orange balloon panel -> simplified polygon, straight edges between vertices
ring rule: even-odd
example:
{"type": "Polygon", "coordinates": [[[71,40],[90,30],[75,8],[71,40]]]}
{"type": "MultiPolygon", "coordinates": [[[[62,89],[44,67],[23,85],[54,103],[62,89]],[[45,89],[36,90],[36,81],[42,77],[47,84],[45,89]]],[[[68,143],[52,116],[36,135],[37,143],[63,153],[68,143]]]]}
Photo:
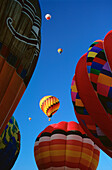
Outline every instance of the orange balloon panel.
{"type": "Polygon", "coordinates": [[[37,166],[38,166],[39,170],[44,169],[48,169],[52,168],[54,170],[57,168],[60,169],[73,169],[78,168],[81,170],[96,170],[97,166],[98,166],[99,156],[100,152],[99,149],[90,138],[88,138],[84,131],[83,131],[78,123],[71,121],[73,122],[66,122],[62,121],[64,122],[58,122],[60,123],[50,125],[41,132],[38,136],[35,142],[34,149],[34,154],[37,166]]]}
{"type": "Polygon", "coordinates": [[[39,104],[41,109],[48,117],[52,117],[52,116],[59,108],[60,104],[59,99],[53,96],[46,96],[41,99],[39,104]]]}
{"type": "Polygon", "coordinates": [[[2,24],[0,26],[0,135],[14,112],[29,82],[34,70],[39,56],[40,48],[40,42],[41,36],[40,38],[41,18],[41,13],[39,4],[37,0],[31,1],[32,0],[25,1],[17,0],[19,1],[11,0],[13,1],[7,0],[2,0],[0,6],[0,21],[2,21],[2,24]]]}

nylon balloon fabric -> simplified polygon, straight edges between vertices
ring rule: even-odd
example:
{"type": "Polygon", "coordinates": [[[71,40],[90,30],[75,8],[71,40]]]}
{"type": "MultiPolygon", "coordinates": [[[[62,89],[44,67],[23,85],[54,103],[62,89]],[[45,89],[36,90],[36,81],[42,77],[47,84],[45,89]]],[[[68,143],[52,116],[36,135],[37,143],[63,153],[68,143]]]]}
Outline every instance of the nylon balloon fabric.
{"type": "Polygon", "coordinates": [[[56,113],[60,106],[60,103],[58,98],[54,96],[44,96],[40,101],[39,105],[40,105],[41,110],[49,117],[53,117],[51,116],[54,115],[56,113]]]}
{"type": "Polygon", "coordinates": [[[81,126],[92,140],[106,153],[110,156],[112,156],[112,143],[96,124],[89,113],[87,111],[78,93],[76,84],[75,79],[75,74],[72,80],[71,91],[71,95],[74,108],[75,114],[81,126]]]}
{"type": "Polygon", "coordinates": [[[0,137],[0,169],[3,170],[10,170],[13,166],[19,154],[20,150],[20,133],[19,128],[17,122],[13,116],[11,118],[0,137]]]}
{"type": "Polygon", "coordinates": [[[37,62],[39,56],[41,41],[41,13],[40,6],[38,0],[23,0],[25,1],[17,0],[1,0],[0,3],[0,24],[1,22],[0,29],[0,134],[2,133],[5,128],[6,125],[10,119],[20,100],[31,78],[37,62]]]}
{"type": "MultiPolygon", "coordinates": [[[[111,121],[112,115],[112,97],[111,93],[112,83],[112,75],[109,63],[108,57],[104,51],[108,49],[105,46],[105,38],[106,40],[110,37],[108,33],[103,40],[98,40],[92,43],[92,44],[88,50],[88,52],[82,56],[77,64],[74,76],[72,80],[71,89],[71,94],[72,100],[74,107],[74,109],[76,116],[82,127],[91,139],[106,153],[111,157],[112,157],[112,119],[111,121]]],[[[106,45],[110,44],[110,40],[106,45]]]]}
{"type": "Polygon", "coordinates": [[[96,170],[96,169],[98,165],[100,152],[99,147],[89,138],[87,136],[78,123],[72,121],[70,122],[65,122],[63,121],[56,124],[52,124],[45,128],[37,137],[34,147],[34,154],[36,163],[39,169],[39,170],[46,169],[46,170],[51,169],[55,170],[56,169],[63,169],[92,170],[96,170]]]}

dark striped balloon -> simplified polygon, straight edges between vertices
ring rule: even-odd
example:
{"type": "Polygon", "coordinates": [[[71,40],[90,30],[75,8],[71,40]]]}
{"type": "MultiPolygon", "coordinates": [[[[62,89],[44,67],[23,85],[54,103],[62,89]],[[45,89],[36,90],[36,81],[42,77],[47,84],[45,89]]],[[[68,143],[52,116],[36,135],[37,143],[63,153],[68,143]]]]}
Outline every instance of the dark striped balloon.
{"type": "Polygon", "coordinates": [[[40,32],[41,26],[41,13],[40,6],[38,0],[0,0],[0,24],[1,22],[0,29],[0,134],[2,133],[15,110],[23,94],[26,89],[29,82],[31,78],[37,62],[39,56],[41,40],[41,36],[40,32]]]}
{"type": "Polygon", "coordinates": [[[39,169],[40,170],[44,169],[48,170],[53,169],[51,170],[56,170],[67,169],[67,170],[71,169],[76,170],[74,169],[89,170],[96,170],[99,160],[99,156],[100,152],[98,147],[94,143],[91,139],[87,137],[87,136],[78,123],[72,121],[70,122],[66,122],[62,121],[64,122],[58,122],[60,123],[50,125],[43,130],[38,136],[35,142],[34,149],[34,154],[36,163],[39,169]]]}

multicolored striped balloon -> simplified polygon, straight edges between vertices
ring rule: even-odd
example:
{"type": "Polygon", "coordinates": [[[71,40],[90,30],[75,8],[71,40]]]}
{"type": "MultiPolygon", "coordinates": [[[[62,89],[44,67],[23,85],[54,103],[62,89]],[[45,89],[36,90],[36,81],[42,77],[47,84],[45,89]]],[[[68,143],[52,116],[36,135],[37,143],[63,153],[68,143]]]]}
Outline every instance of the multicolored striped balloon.
{"type": "Polygon", "coordinates": [[[82,56],[77,64],[74,76],[72,81],[71,88],[71,92],[72,100],[77,118],[80,123],[82,127],[91,139],[105,152],[111,157],[112,157],[112,81],[111,62],[111,58],[112,54],[110,46],[111,46],[112,40],[112,31],[111,31],[105,36],[104,40],[98,40],[92,43],[92,44],[88,50],[88,52],[82,56]]]}
{"type": "Polygon", "coordinates": [[[13,116],[11,118],[0,137],[0,169],[3,170],[8,170],[12,168],[17,158],[20,151],[20,133],[19,128],[17,122],[13,116]]]}
{"type": "Polygon", "coordinates": [[[62,169],[74,169],[80,170],[78,169],[85,170],[96,170],[96,169],[98,165],[100,152],[99,147],[89,138],[87,136],[78,123],[72,121],[70,122],[66,122],[62,121],[64,122],[58,122],[60,123],[50,125],[43,130],[38,136],[35,142],[34,149],[34,154],[37,166],[38,166],[39,170],[45,169],[48,170],[53,169],[51,170],[62,169]]]}
{"type": "Polygon", "coordinates": [[[54,96],[44,96],[40,101],[39,105],[40,105],[41,110],[49,117],[49,121],[52,116],[53,115],[56,113],[59,108],[60,104],[59,99],[54,96]]]}
{"type": "Polygon", "coordinates": [[[106,111],[110,117],[111,119],[112,117],[112,74],[110,69],[109,66],[105,53],[103,47],[103,40],[98,40],[94,42],[90,47],[87,54],[87,69],[89,77],[94,89],[96,92],[99,99],[104,107],[106,111]]]}
{"type": "Polygon", "coordinates": [[[101,130],[96,124],[89,113],[87,111],[79,95],[77,88],[75,78],[75,74],[72,80],[71,89],[72,104],[73,103],[75,114],[81,126],[93,141],[106,153],[110,156],[112,157],[112,143],[108,138],[101,130]]]}

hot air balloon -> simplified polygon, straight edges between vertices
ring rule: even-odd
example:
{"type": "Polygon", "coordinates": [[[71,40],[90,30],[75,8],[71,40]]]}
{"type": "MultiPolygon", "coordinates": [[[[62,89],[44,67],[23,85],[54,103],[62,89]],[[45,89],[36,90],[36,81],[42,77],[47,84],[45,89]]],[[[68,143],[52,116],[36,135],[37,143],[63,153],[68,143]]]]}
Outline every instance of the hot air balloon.
{"type": "Polygon", "coordinates": [[[44,96],[40,101],[39,106],[40,104],[40,108],[48,117],[50,122],[51,119],[50,119],[52,116],[53,115],[56,113],[60,106],[60,104],[59,99],[54,96],[44,96]]]}
{"type": "Polygon", "coordinates": [[[29,120],[32,120],[31,116],[30,118],[29,116],[29,120]]]}
{"type": "Polygon", "coordinates": [[[81,99],[77,90],[77,88],[75,80],[75,74],[72,80],[71,89],[71,95],[74,108],[75,114],[81,126],[88,135],[102,150],[111,157],[112,157],[112,143],[107,137],[95,123],[91,116],[90,115],[87,111],[81,99]]]}
{"type": "Polygon", "coordinates": [[[109,61],[109,65],[110,67],[112,72],[112,57],[111,59],[112,53],[111,47],[112,39],[112,30],[110,31],[106,34],[106,35],[104,39],[104,49],[107,57],[108,63],[109,61]]]}
{"type": "Polygon", "coordinates": [[[13,116],[12,116],[5,128],[3,132],[0,137],[0,169],[3,170],[10,170],[13,166],[17,158],[20,151],[20,133],[17,122],[13,116]]]}
{"type": "Polygon", "coordinates": [[[58,51],[59,55],[60,54],[63,52],[62,48],[59,48],[58,51]]]}
{"type": "Polygon", "coordinates": [[[51,19],[51,15],[50,14],[46,14],[45,16],[46,20],[50,20],[51,19]]]}
{"type": "Polygon", "coordinates": [[[25,1],[15,0],[2,0],[0,4],[0,23],[2,23],[0,26],[0,134],[2,133],[5,128],[6,125],[10,119],[26,88],[27,87],[32,75],[36,65],[39,56],[41,39],[40,33],[41,23],[41,12],[38,0],[33,0],[35,1],[29,0],[25,1]]]}
{"type": "Polygon", "coordinates": [[[78,123],[72,121],[70,122],[65,122],[63,121],[56,124],[52,124],[47,127],[37,136],[34,147],[34,154],[36,163],[39,170],[44,169],[50,169],[54,170],[57,169],[70,169],[91,170],[96,170],[96,169],[98,165],[100,152],[99,148],[86,134],[78,123]]]}
{"type": "Polygon", "coordinates": [[[112,80],[112,74],[109,66],[108,57],[109,56],[105,55],[104,42],[103,40],[98,40],[94,42],[93,42],[89,49],[87,53],[82,56],[78,63],[76,67],[75,73],[72,81],[71,90],[71,94],[75,112],[78,120],[80,124],[84,130],[93,141],[106,153],[111,157],[112,157],[112,118],[111,114],[112,112],[112,102],[111,104],[112,98],[111,92],[112,80]]]}

